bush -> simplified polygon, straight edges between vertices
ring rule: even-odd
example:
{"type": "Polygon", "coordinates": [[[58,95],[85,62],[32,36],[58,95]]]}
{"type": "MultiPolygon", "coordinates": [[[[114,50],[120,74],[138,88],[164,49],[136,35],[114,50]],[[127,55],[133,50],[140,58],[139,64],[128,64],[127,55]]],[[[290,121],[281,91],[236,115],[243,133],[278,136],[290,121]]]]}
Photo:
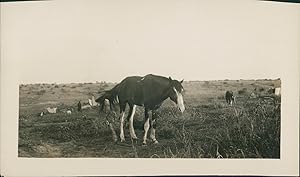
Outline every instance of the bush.
{"type": "Polygon", "coordinates": [[[43,90],[38,91],[37,94],[38,95],[42,95],[46,93],[46,90],[43,89],[43,90]]]}
{"type": "Polygon", "coordinates": [[[238,94],[246,94],[247,92],[247,88],[243,88],[243,89],[238,91],[238,94]]]}

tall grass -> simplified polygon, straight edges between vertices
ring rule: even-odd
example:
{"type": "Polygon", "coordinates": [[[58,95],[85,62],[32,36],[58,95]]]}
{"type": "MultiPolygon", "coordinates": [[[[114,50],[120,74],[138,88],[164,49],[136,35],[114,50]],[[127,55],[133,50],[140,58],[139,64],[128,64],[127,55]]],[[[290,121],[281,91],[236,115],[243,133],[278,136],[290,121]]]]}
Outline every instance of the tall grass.
{"type": "Polygon", "coordinates": [[[273,102],[261,102],[256,100],[247,102],[242,107],[238,106],[231,107],[224,105],[220,105],[216,106],[217,103],[210,105],[203,106],[198,109],[189,109],[189,114],[179,120],[175,118],[170,120],[166,120],[158,132],[160,132],[160,137],[173,140],[170,145],[164,151],[165,157],[177,157],[196,158],[200,157],[211,158],[280,158],[280,104],[273,102]],[[184,120],[188,118],[188,122],[184,120]]]}
{"type": "MultiPolygon", "coordinates": [[[[119,126],[118,115],[99,113],[97,109],[86,110],[81,113],[75,111],[70,115],[66,115],[63,111],[56,114],[48,114],[42,117],[29,113],[33,111],[33,107],[29,107],[30,110],[21,112],[19,122],[19,156],[42,157],[121,157],[146,158],[280,158],[280,98],[273,95],[263,98],[261,97],[248,99],[247,95],[254,88],[248,88],[246,81],[243,87],[238,87],[237,92],[240,91],[237,103],[232,106],[227,105],[224,99],[222,87],[219,82],[207,81],[202,83],[189,83],[186,90],[190,95],[185,95],[186,106],[186,110],[182,115],[174,105],[167,101],[158,111],[156,138],[160,142],[156,146],[149,141],[146,147],[142,147],[143,127],[143,119],[144,109],[138,108],[136,112],[134,124],[137,136],[141,139],[137,141],[131,141],[127,124],[125,128],[126,143],[114,142],[114,137],[119,135],[119,126]],[[46,154],[41,155],[41,147],[59,149],[61,153],[55,153],[51,156],[46,154]],[[112,136],[111,125],[114,127],[116,135],[112,136]],[[112,124],[107,123],[108,120],[112,124]],[[198,91],[200,88],[202,92],[198,91]]],[[[46,93],[40,89],[34,90],[26,89],[22,90],[26,96],[27,102],[31,101],[27,95],[37,95],[41,97],[56,94],[65,94],[63,89],[66,89],[70,87],[63,87],[59,89],[50,88],[46,89],[46,93]],[[40,91],[40,95],[36,92],[40,91]]],[[[75,88],[80,90],[77,94],[92,92],[96,93],[100,88],[82,89],[85,88],[90,88],[83,85],[76,84],[75,88]]],[[[69,105],[58,105],[60,110],[72,107],[69,105]]],[[[226,87],[232,87],[233,82],[226,80],[226,87]]],[[[265,94],[267,89],[261,91],[261,95],[265,94]]],[[[234,82],[239,85],[244,82],[234,82]]]]}

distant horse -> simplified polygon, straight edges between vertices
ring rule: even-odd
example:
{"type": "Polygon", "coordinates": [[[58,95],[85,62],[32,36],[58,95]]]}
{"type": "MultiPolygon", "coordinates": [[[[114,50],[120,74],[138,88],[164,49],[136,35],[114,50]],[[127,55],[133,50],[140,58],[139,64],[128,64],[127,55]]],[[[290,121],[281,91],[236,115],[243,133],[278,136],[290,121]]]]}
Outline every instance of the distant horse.
{"type": "Polygon", "coordinates": [[[234,95],[232,91],[226,91],[225,96],[226,102],[231,105],[233,104],[235,100],[234,95]]]}
{"type": "Polygon", "coordinates": [[[156,119],[155,115],[155,111],[162,105],[163,101],[169,98],[176,103],[180,111],[183,113],[185,109],[182,92],[184,91],[182,84],[183,80],[181,81],[174,80],[170,77],[168,78],[160,76],[150,74],[143,77],[135,76],[127,77],[114,87],[96,100],[101,105],[101,109],[103,109],[104,101],[109,99],[111,110],[117,102],[120,109],[120,136],[121,142],[125,141],[123,126],[124,124],[125,109],[127,104],[128,104],[130,108],[129,113],[127,119],[129,119],[129,126],[130,134],[132,139],[137,139],[134,129],[133,124],[133,120],[136,108],[136,106],[143,106],[145,110],[144,115],[145,113],[144,131],[143,144],[146,145],[147,135],[150,127],[150,137],[155,144],[159,142],[155,138],[156,119]],[[152,111],[152,119],[149,118],[149,111],[152,111]]]}

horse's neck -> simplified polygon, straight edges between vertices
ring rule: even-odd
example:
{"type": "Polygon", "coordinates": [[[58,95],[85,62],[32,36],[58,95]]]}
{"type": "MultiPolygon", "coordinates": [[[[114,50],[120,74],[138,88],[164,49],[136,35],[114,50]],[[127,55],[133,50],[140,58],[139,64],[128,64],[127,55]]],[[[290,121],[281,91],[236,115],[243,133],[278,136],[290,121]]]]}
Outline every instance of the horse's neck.
{"type": "Polygon", "coordinates": [[[163,100],[162,101],[166,100],[169,96],[169,94],[170,88],[168,87],[166,88],[165,88],[163,92],[162,97],[163,100]]]}
{"type": "Polygon", "coordinates": [[[163,104],[161,103],[169,97],[169,88],[166,88],[162,90],[162,94],[158,95],[157,96],[154,101],[155,101],[155,103],[156,105],[163,104]]]}

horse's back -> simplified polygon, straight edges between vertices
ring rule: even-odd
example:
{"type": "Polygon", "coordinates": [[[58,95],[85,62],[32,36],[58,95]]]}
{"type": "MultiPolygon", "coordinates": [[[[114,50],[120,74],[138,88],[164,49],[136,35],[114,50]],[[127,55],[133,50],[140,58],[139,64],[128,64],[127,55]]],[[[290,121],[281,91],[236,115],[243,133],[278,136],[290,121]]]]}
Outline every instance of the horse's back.
{"type": "Polygon", "coordinates": [[[118,92],[118,96],[121,102],[129,102],[135,104],[142,104],[142,99],[143,101],[142,94],[142,86],[141,82],[140,82],[143,77],[137,76],[132,76],[124,78],[119,85],[118,92]]]}
{"type": "Polygon", "coordinates": [[[163,93],[170,83],[168,78],[151,74],[147,75],[143,77],[139,76],[130,76],[123,79],[119,85],[118,91],[118,95],[120,102],[128,102],[128,103],[142,106],[143,105],[152,105],[152,106],[157,104],[160,103],[161,99],[159,97],[164,94],[163,93]]]}

